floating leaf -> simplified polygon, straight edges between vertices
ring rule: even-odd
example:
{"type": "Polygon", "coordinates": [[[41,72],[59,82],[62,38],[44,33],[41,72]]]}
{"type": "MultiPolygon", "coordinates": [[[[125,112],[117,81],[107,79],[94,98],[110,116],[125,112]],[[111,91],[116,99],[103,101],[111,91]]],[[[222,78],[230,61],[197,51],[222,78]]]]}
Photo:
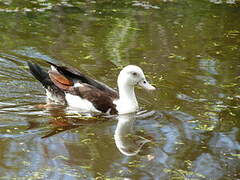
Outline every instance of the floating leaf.
{"type": "Polygon", "coordinates": [[[150,161],[154,159],[156,157],[154,156],[149,154],[148,156],[147,154],[147,158],[149,162],[150,161]]]}

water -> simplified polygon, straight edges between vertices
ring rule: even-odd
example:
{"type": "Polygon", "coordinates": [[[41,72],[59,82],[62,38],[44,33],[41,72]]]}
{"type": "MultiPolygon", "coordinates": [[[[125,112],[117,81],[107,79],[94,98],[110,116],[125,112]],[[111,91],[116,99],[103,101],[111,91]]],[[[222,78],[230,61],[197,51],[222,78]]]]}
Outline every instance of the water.
{"type": "Polygon", "coordinates": [[[240,138],[239,123],[240,93],[239,89],[240,47],[240,7],[237,1],[162,1],[66,1],[58,2],[49,0],[35,1],[6,1],[0,3],[0,142],[0,179],[124,179],[239,179],[240,138]],[[136,115],[107,117],[97,114],[92,117],[87,114],[77,112],[67,107],[55,105],[45,107],[45,93],[41,85],[30,74],[27,67],[27,61],[35,62],[48,69],[46,61],[75,67],[93,77],[115,88],[116,80],[120,68],[127,64],[135,64],[141,66],[147,74],[147,78],[159,89],[152,94],[140,89],[136,91],[142,110],[136,115]]]}

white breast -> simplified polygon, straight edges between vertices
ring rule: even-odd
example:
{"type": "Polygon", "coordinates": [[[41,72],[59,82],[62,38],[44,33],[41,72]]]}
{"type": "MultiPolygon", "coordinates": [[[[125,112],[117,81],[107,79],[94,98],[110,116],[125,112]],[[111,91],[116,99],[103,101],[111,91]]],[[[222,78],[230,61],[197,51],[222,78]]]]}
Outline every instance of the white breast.
{"type": "Polygon", "coordinates": [[[81,109],[82,110],[97,112],[101,112],[99,111],[95,108],[91,102],[78,96],[70,94],[71,93],[65,93],[65,97],[67,102],[69,106],[81,109]]]}

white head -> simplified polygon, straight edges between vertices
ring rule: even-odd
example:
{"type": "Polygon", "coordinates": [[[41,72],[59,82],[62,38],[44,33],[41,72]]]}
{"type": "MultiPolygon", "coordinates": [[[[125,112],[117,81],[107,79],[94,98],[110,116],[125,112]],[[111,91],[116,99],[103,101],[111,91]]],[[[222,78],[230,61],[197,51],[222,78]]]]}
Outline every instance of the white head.
{"type": "Polygon", "coordinates": [[[133,65],[129,65],[125,67],[120,71],[120,73],[118,77],[118,86],[119,86],[123,85],[132,87],[138,84],[139,85],[145,89],[150,90],[155,90],[156,88],[150,84],[148,82],[146,79],[144,74],[141,68],[137,66],[133,65]]]}

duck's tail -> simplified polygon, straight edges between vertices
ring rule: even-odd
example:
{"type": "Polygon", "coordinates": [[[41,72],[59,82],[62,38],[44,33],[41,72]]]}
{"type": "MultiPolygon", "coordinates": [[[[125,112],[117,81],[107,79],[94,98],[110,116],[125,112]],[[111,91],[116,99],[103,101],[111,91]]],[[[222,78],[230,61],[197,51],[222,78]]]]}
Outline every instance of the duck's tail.
{"type": "Polygon", "coordinates": [[[50,78],[48,72],[44,71],[41,67],[36,64],[31,64],[33,63],[28,62],[28,65],[31,73],[37,80],[41,82],[42,86],[43,85],[47,92],[47,96],[49,100],[62,104],[66,104],[65,96],[64,92],[53,83],[50,78]]]}
{"type": "Polygon", "coordinates": [[[50,88],[48,87],[53,85],[52,81],[51,81],[49,76],[47,72],[42,69],[41,67],[36,64],[31,64],[33,63],[28,62],[29,69],[32,75],[39,81],[40,81],[43,86],[47,89],[50,88]]]}

